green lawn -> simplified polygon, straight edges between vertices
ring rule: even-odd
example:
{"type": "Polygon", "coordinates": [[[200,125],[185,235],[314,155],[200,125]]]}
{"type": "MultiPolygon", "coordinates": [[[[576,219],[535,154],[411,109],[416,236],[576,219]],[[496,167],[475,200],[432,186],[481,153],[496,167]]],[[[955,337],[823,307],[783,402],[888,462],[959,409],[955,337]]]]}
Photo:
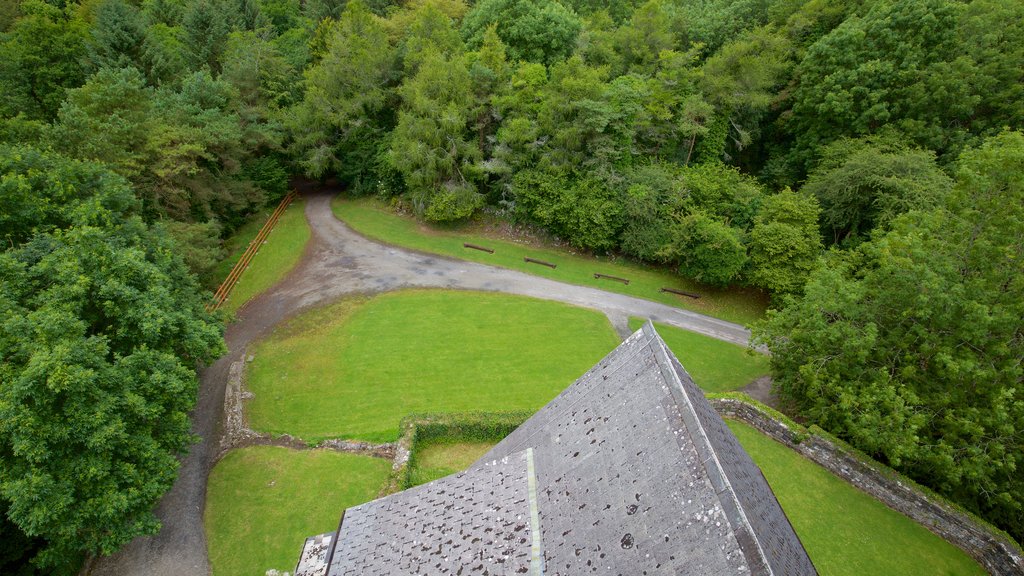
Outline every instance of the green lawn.
{"type": "Polygon", "coordinates": [[[247,372],[247,386],[255,395],[246,408],[252,428],[274,434],[288,433],[310,441],[339,436],[383,442],[397,439],[399,420],[410,413],[533,410],[540,408],[620,343],[606,317],[596,312],[549,301],[491,293],[425,290],[387,293],[368,299],[346,299],[324,308],[312,310],[281,326],[266,340],[251,349],[255,357],[247,372]]]}
{"type": "Polygon", "coordinates": [[[656,301],[747,325],[762,317],[769,301],[762,292],[741,289],[719,290],[696,284],[669,272],[621,259],[596,258],[573,254],[563,249],[539,247],[498,239],[472,223],[456,228],[439,229],[429,228],[412,218],[396,215],[375,199],[347,199],[337,196],[332,205],[334,214],[359,233],[384,242],[417,250],[519,270],[573,284],[590,286],[656,301]],[[701,300],[659,292],[660,287],[671,287],[702,294],[701,300]],[[594,272],[631,279],[628,286],[613,281],[593,279],[594,272]],[[558,264],[555,270],[522,261],[525,255],[558,264]],[[463,248],[464,241],[496,249],[494,254],[463,248]]]}
{"type": "MultiPolygon", "coordinates": [[[[310,237],[311,232],[304,214],[305,201],[301,198],[296,198],[289,206],[279,220],[221,308],[233,313],[250,299],[272,286],[280,280],[297,264],[310,237]]],[[[218,275],[217,285],[225,278],[266,221],[266,217],[259,219],[255,219],[238,230],[226,244],[232,254],[215,269],[218,275]]]]}
{"type": "Polygon", "coordinates": [[[432,444],[428,443],[416,448],[414,459],[410,471],[410,485],[414,486],[422,484],[465,470],[493,447],[496,442],[442,442],[432,444]]]}
{"type": "Polygon", "coordinates": [[[986,571],[963,552],[900,513],[896,512],[817,465],[745,424],[727,420],[729,426],[763,472],[818,570],[824,576],[900,575],[915,576],[985,575],[986,571]]]}
{"type": "Polygon", "coordinates": [[[258,446],[230,451],[216,466],[209,476],[204,519],[213,576],[263,576],[268,569],[293,572],[305,537],[336,530],[343,509],[374,499],[392,468],[388,460],[321,450],[297,451],[285,448],[258,446]]]}
{"type": "MultiPolygon", "coordinates": [[[[761,354],[749,352],[747,348],[682,329],[656,323],[656,330],[693,379],[705,392],[718,393],[737,390],[744,387],[760,376],[769,375],[768,357],[761,354]]],[[[641,327],[645,320],[638,318],[630,318],[629,327],[635,331],[641,327]]]]}

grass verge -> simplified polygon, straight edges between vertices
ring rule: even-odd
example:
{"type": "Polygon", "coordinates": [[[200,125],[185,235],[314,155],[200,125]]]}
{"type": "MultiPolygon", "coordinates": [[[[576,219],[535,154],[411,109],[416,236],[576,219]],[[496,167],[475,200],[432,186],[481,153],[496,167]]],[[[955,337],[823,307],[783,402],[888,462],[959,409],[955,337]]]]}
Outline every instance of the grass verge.
{"type": "Polygon", "coordinates": [[[670,272],[618,258],[600,258],[573,254],[563,249],[528,245],[501,239],[495,234],[486,233],[485,227],[471,223],[448,229],[429,228],[410,217],[399,216],[387,209],[383,203],[372,198],[347,199],[339,196],[331,203],[334,214],[357,232],[382,242],[426,252],[499,266],[578,285],[590,286],[659,302],[747,325],[762,317],[768,305],[768,298],[760,291],[745,289],[719,290],[696,284],[670,272]],[[660,287],[669,287],[701,294],[703,298],[695,299],[660,292],[660,287]],[[594,272],[627,278],[631,281],[628,286],[612,281],[594,279],[594,272]],[[523,262],[526,256],[558,264],[557,270],[523,262]],[[464,248],[463,242],[483,245],[496,250],[491,254],[464,248]]]}
{"type": "Polygon", "coordinates": [[[305,537],[336,530],[342,509],[374,499],[392,467],[388,460],[321,450],[297,451],[285,448],[258,446],[230,451],[215,467],[209,476],[204,520],[213,576],[262,576],[269,569],[292,572],[295,567],[305,537]]]}
{"type": "MultiPolygon", "coordinates": [[[[656,323],[656,329],[670,349],[694,380],[705,392],[718,393],[733,391],[743,388],[757,378],[770,374],[768,357],[734,344],[722,341],[690,331],[656,323]]],[[[640,318],[630,318],[629,325],[631,330],[638,330],[646,320],[640,318]]]]}
{"type": "Polygon", "coordinates": [[[410,487],[422,484],[465,470],[494,446],[495,442],[448,442],[428,443],[417,448],[415,455],[415,460],[410,469],[409,482],[410,487]]]}
{"type": "Polygon", "coordinates": [[[924,576],[985,575],[986,571],[963,552],[907,517],[893,510],[810,461],[744,423],[727,420],[728,425],[761,469],[820,574],[840,576],[858,576],[866,574],[898,574],[908,576],[924,576]]]}
{"type": "Polygon", "coordinates": [[[274,434],[288,433],[310,441],[336,437],[383,441],[396,440],[401,419],[411,413],[537,410],[620,343],[611,326],[603,314],[550,301],[492,293],[424,290],[386,293],[369,299],[348,299],[302,314],[279,328],[268,338],[252,349],[256,359],[248,367],[247,387],[255,396],[246,407],[252,428],[274,434]]]}
{"type": "MultiPolygon", "coordinates": [[[[304,214],[305,200],[300,197],[295,199],[281,216],[263,245],[237,283],[222,308],[232,313],[236,311],[250,299],[277,283],[297,264],[310,237],[311,232],[304,214]]],[[[231,254],[215,268],[219,284],[228,274],[266,221],[265,217],[251,221],[243,226],[224,244],[231,254]]]]}

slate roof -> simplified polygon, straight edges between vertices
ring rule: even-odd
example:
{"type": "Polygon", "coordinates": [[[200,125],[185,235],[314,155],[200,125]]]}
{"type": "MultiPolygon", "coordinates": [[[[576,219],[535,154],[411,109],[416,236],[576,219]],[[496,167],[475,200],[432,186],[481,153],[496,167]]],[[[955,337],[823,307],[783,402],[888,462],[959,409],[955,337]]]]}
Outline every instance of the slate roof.
{"type": "Polygon", "coordinates": [[[331,556],[327,575],[500,575],[563,576],[583,574],[633,575],[740,574],[808,575],[817,573],[762,474],[655,331],[650,322],[495,447],[467,471],[346,510],[331,556]]]}

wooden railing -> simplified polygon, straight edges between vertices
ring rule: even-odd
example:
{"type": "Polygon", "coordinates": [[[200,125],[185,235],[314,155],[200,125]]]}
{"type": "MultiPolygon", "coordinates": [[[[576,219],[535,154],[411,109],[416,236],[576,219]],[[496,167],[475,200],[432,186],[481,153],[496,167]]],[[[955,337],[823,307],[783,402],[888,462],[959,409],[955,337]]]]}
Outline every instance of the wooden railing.
{"type": "Polygon", "coordinates": [[[214,294],[213,301],[205,307],[208,312],[213,311],[220,307],[226,300],[251,261],[262,245],[280,217],[297,195],[295,191],[291,191],[285,196],[260,230],[255,238],[251,241],[246,250],[214,294]]]}

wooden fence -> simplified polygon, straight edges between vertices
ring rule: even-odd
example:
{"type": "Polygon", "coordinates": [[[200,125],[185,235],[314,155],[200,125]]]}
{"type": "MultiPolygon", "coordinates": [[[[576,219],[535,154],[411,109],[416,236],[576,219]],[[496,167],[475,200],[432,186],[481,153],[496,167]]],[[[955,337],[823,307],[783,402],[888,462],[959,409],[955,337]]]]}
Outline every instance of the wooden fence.
{"type": "Polygon", "coordinates": [[[214,294],[213,301],[205,307],[208,312],[218,309],[226,300],[253,258],[258,251],[281,216],[297,195],[295,191],[291,191],[285,196],[260,230],[255,238],[251,241],[246,250],[214,294]]]}

